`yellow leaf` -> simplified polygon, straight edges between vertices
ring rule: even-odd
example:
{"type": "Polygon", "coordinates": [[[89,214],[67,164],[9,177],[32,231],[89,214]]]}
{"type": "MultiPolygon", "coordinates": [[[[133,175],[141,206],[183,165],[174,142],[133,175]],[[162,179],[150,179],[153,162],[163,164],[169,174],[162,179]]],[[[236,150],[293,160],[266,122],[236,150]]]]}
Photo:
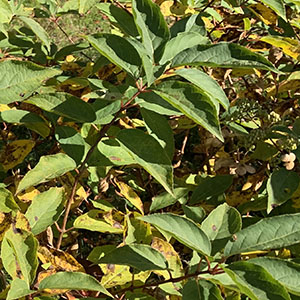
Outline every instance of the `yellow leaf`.
{"type": "Polygon", "coordinates": [[[267,25],[275,25],[277,24],[277,20],[278,18],[276,13],[271,9],[265,5],[264,5],[260,3],[255,3],[257,4],[253,4],[246,7],[251,10],[261,21],[267,25]]]}
{"type": "Polygon", "coordinates": [[[40,190],[39,190],[34,187],[29,187],[31,188],[28,188],[24,191],[18,194],[17,197],[19,200],[25,203],[31,202],[36,195],[40,194],[40,190]]]}
{"type": "Polygon", "coordinates": [[[11,109],[8,105],[4,104],[0,104],[0,112],[7,111],[7,110],[11,110],[11,109]]]}
{"type": "Polygon", "coordinates": [[[25,216],[24,214],[19,211],[18,210],[16,216],[15,221],[16,222],[15,225],[16,228],[24,230],[30,232],[31,230],[31,228],[29,222],[25,216]]]}
{"type": "Polygon", "coordinates": [[[44,246],[40,246],[38,250],[38,257],[41,261],[44,264],[51,263],[52,268],[53,268],[58,271],[61,270],[69,272],[85,272],[85,271],[82,265],[70,254],[66,252],[58,250],[52,248],[48,248],[44,246]]]}
{"type": "Polygon", "coordinates": [[[143,204],[141,200],[137,194],[136,194],[132,188],[123,182],[116,181],[116,183],[119,189],[120,189],[120,193],[132,204],[143,214],[144,214],[143,204]]]}
{"type": "Polygon", "coordinates": [[[291,38],[286,37],[274,36],[266,36],[261,38],[261,41],[263,41],[276,47],[281,48],[284,53],[290,56],[295,59],[300,60],[299,58],[300,52],[300,45],[299,41],[297,41],[291,38]]]}
{"type": "Polygon", "coordinates": [[[0,212],[0,240],[1,242],[6,231],[10,228],[11,222],[11,218],[10,214],[7,214],[0,212]]]}
{"type": "Polygon", "coordinates": [[[10,143],[5,146],[0,155],[0,161],[2,164],[5,171],[11,169],[21,163],[24,159],[31,151],[35,144],[35,142],[30,140],[18,140],[10,143]]]}
{"type": "Polygon", "coordinates": [[[171,12],[170,8],[173,4],[173,1],[164,1],[160,6],[161,13],[166,17],[172,16],[172,12],[171,12]]]}

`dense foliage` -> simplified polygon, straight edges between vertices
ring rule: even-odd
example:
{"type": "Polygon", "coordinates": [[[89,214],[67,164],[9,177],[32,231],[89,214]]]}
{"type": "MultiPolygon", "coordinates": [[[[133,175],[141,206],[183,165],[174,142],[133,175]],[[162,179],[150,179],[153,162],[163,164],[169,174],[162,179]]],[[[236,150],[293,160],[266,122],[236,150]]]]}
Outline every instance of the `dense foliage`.
{"type": "Polygon", "coordinates": [[[299,92],[300,84],[300,2],[296,0],[210,0],[155,1],[143,0],[101,2],[94,0],[56,0],[16,1],[0,0],[0,224],[0,299],[129,299],[209,300],[234,299],[300,299],[300,179],[299,174],[300,144],[299,92]]]}

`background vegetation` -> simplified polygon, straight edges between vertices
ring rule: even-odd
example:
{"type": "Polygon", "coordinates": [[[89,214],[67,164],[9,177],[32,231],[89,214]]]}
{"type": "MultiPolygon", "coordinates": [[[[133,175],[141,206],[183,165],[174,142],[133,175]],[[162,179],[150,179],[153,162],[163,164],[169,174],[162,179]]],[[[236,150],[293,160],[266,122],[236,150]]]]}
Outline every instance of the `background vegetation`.
{"type": "Polygon", "coordinates": [[[0,181],[0,299],[136,299],[167,299],[171,300],[222,299],[298,299],[300,295],[300,189],[299,185],[300,129],[299,108],[300,2],[296,0],[159,1],[143,0],[100,2],[93,0],[67,0],[12,1],[0,0],[0,181]]]}

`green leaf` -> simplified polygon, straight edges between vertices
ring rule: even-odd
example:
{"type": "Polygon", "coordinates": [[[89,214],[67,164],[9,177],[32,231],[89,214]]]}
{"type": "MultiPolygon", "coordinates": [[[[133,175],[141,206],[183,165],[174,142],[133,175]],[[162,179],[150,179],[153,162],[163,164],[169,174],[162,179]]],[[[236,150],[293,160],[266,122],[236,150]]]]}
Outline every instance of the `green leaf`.
{"type": "Polygon", "coordinates": [[[114,233],[119,234],[123,233],[123,227],[119,224],[121,223],[116,222],[112,225],[104,220],[101,216],[103,211],[91,209],[89,212],[77,217],[73,224],[75,228],[86,229],[86,230],[95,231],[106,233],[114,233]]]}
{"type": "Polygon", "coordinates": [[[64,192],[63,188],[52,187],[47,191],[41,193],[34,197],[31,204],[28,208],[25,215],[29,222],[33,234],[36,235],[44,231],[56,221],[57,221],[59,217],[63,210],[64,192]]]}
{"type": "Polygon", "coordinates": [[[183,33],[179,33],[173,38],[166,43],[164,51],[159,63],[162,65],[170,61],[179,53],[185,50],[200,44],[206,44],[208,43],[208,39],[200,34],[201,33],[193,32],[181,32],[183,33]]]}
{"type": "Polygon", "coordinates": [[[64,152],[72,158],[77,164],[78,165],[81,161],[84,155],[85,151],[85,142],[82,136],[74,128],[65,126],[59,126],[55,128],[55,137],[59,143],[64,152]]]}
{"type": "Polygon", "coordinates": [[[26,102],[33,104],[46,111],[52,112],[52,113],[69,118],[78,122],[85,123],[91,122],[95,121],[96,117],[93,109],[90,104],[70,94],[59,92],[55,92],[57,93],[41,94],[32,97],[28,100],[26,102]]]}
{"type": "Polygon", "coordinates": [[[173,132],[166,118],[163,116],[150,110],[149,110],[142,108],[140,110],[146,126],[148,133],[154,137],[160,144],[165,150],[165,151],[170,159],[171,160],[173,159],[174,151],[175,148],[174,143],[174,139],[173,132]]]}
{"type": "Polygon", "coordinates": [[[256,145],[255,151],[251,154],[251,158],[261,160],[266,161],[278,153],[278,150],[272,145],[262,141],[258,141],[256,145]]]}
{"type": "Polygon", "coordinates": [[[140,130],[136,129],[125,129],[118,132],[117,139],[127,152],[133,157],[136,162],[140,165],[148,172],[171,194],[173,194],[173,171],[170,158],[168,156],[165,151],[156,139],[140,130]]]}
{"type": "Polygon", "coordinates": [[[281,299],[290,300],[289,295],[283,286],[268,273],[263,267],[247,262],[235,262],[224,268],[225,272],[229,275],[238,286],[243,294],[245,294],[253,300],[269,299],[271,300],[275,299],[279,300],[281,299]]]}
{"type": "Polygon", "coordinates": [[[140,219],[153,225],[165,231],[180,242],[186,246],[192,249],[205,255],[210,255],[211,251],[211,245],[209,240],[205,233],[192,221],[184,217],[178,215],[167,213],[161,214],[154,214],[142,217],[140,219]]]}
{"type": "Polygon", "coordinates": [[[268,206],[267,211],[269,212],[275,207],[282,204],[288,200],[298,188],[300,180],[299,175],[295,172],[286,170],[285,168],[281,168],[281,169],[274,171],[269,178],[267,183],[268,201],[268,206]]]}
{"type": "Polygon", "coordinates": [[[191,198],[189,202],[190,206],[201,202],[207,199],[207,198],[217,196],[225,192],[230,186],[232,184],[233,178],[231,175],[216,175],[218,176],[211,177],[207,176],[207,177],[203,179],[194,191],[191,198]]]}
{"type": "Polygon", "coordinates": [[[8,190],[2,187],[0,187],[0,212],[5,213],[10,213],[8,212],[19,210],[19,206],[17,205],[11,192],[8,190]]]}
{"type": "Polygon", "coordinates": [[[48,51],[50,51],[51,43],[50,37],[49,37],[47,33],[41,25],[37,22],[34,19],[23,16],[20,16],[19,19],[25,23],[45,45],[46,46],[48,51]]]}
{"type": "Polygon", "coordinates": [[[112,295],[93,277],[87,274],[79,272],[59,272],[47,277],[40,282],[39,286],[39,290],[48,289],[61,289],[82,290],[97,291],[110,296],[112,295]]]}
{"type": "Polygon", "coordinates": [[[262,267],[266,270],[277,280],[291,293],[298,295],[300,295],[300,289],[299,285],[300,275],[300,265],[296,263],[289,261],[277,258],[269,257],[256,257],[258,258],[250,259],[249,261],[262,267]]]}
{"type": "Polygon", "coordinates": [[[175,71],[175,73],[179,75],[194,84],[199,88],[214,102],[216,101],[220,103],[225,109],[229,109],[229,101],[226,95],[223,90],[216,81],[209,76],[205,73],[200,70],[191,68],[189,69],[180,69],[175,71]]]}
{"type": "Polygon", "coordinates": [[[13,16],[13,13],[10,5],[8,0],[0,0],[0,23],[9,23],[11,20],[13,16]]]}
{"type": "Polygon", "coordinates": [[[195,32],[199,33],[203,36],[207,35],[206,34],[206,30],[205,25],[202,19],[202,15],[200,13],[198,14],[193,14],[190,16],[183,18],[179,19],[178,21],[174,23],[170,29],[171,37],[175,37],[178,33],[185,32],[195,32]]]}
{"type": "Polygon", "coordinates": [[[21,272],[28,286],[32,283],[35,278],[36,272],[38,266],[37,251],[38,246],[38,242],[32,233],[20,229],[16,230],[12,228],[5,233],[5,237],[12,248],[17,262],[21,272]]]}
{"type": "Polygon", "coordinates": [[[1,260],[4,268],[6,272],[10,275],[12,279],[16,279],[18,275],[17,270],[16,259],[14,251],[12,247],[9,243],[8,239],[5,237],[4,237],[1,244],[1,260]]]}
{"type": "Polygon", "coordinates": [[[273,10],[282,18],[286,21],[286,12],[284,2],[281,0],[261,0],[261,2],[262,2],[273,10]]]}
{"type": "Polygon", "coordinates": [[[79,14],[83,14],[87,12],[89,9],[93,7],[93,5],[98,1],[96,0],[78,0],[79,2],[79,8],[78,10],[79,14]]]}
{"type": "Polygon", "coordinates": [[[142,271],[153,270],[163,270],[167,269],[167,263],[165,257],[159,252],[148,245],[140,244],[131,244],[120,247],[116,248],[112,251],[108,253],[98,261],[98,264],[106,263],[108,264],[127,265],[142,271]]]}
{"type": "Polygon", "coordinates": [[[233,239],[227,243],[224,252],[225,257],[244,252],[246,252],[286,247],[300,242],[300,213],[283,215],[282,215],[264,219],[236,233],[233,239]]]}
{"type": "Polygon", "coordinates": [[[197,223],[201,223],[204,218],[205,218],[206,214],[205,210],[200,206],[194,207],[192,206],[182,205],[183,210],[186,217],[192,220],[197,223]]]}
{"type": "Polygon", "coordinates": [[[57,177],[61,176],[67,172],[75,169],[76,165],[75,161],[67,155],[62,153],[56,153],[58,154],[43,156],[41,157],[38,163],[33,169],[26,173],[26,174],[20,182],[17,189],[16,193],[19,193],[29,187],[34,186],[41,183],[46,182],[57,177]]]}
{"type": "Polygon", "coordinates": [[[20,299],[35,292],[34,290],[30,290],[28,283],[26,281],[19,278],[15,278],[11,283],[11,286],[7,295],[7,300],[20,299]]]}
{"type": "Polygon", "coordinates": [[[98,35],[88,36],[86,38],[91,45],[100,53],[113,63],[128,73],[134,78],[138,78],[140,73],[140,67],[142,63],[141,59],[138,52],[131,43],[124,38],[123,37],[111,34],[96,34],[98,35]]]}
{"type": "Polygon", "coordinates": [[[160,7],[154,3],[150,0],[132,0],[132,9],[135,22],[137,28],[140,35],[142,39],[143,44],[145,48],[148,52],[148,57],[153,58],[154,51],[160,46],[162,46],[166,43],[170,36],[169,30],[166,22],[160,10],[160,7]]]}
{"type": "Polygon", "coordinates": [[[212,242],[213,255],[214,254],[223,249],[230,237],[235,233],[241,230],[242,225],[242,221],[241,217],[239,213],[235,208],[231,207],[225,203],[220,205],[211,212],[205,220],[201,223],[201,228],[212,242]]]}
{"type": "Polygon", "coordinates": [[[242,46],[232,43],[226,43],[221,42],[216,44],[210,45],[198,45],[184,51],[180,53],[173,59],[172,63],[172,67],[175,67],[183,65],[197,65],[214,67],[250,69],[255,68],[273,71],[274,72],[278,72],[271,63],[267,59],[260,55],[242,46]]]}
{"type": "Polygon", "coordinates": [[[222,300],[223,298],[221,295],[220,289],[213,283],[202,279],[199,280],[191,279],[184,285],[182,293],[182,300],[222,300]]]}
{"type": "Polygon", "coordinates": [[[17,101],[21,101],[27,98],[41,86],[45,80],[54,76],[59,75],[62,71],[51,68],[45,68],[41,66],[34,64],[30,62],[10,60],[5,60],[0,63],[0,74],[2,74],[0,82],[0,104],[8,104],[17,101]]]}
{"type": "Polygon", "coordinates": [[[196,123],[199,124],[209,131],[222,141],[223,139],[220,129],[216,108],[209,98],[198,88],[191,84],[184,82],[174,81],[166,81],[158,85],[154,91],[156,93],[191,119],[196,123]]]}
{"type": "Polygon", "coordinates": [[[113,4],[107,3],[99,3],[95,6],[104,14],[108,17],[111,23],[119,28],[124,32],[129,35],[134,36],[134,37],[139,35],[132,15],[126,10],[119,7],[113,4]]]}
{"type": "Polygon", "coordinates": [[[174,189],[173,193],[174,195],[165,192],[158,195],[153,198],[150,208],[151,213],[152,212],[163,208],[174,204],[178,201],[185,200],[186,203],[186,199],[185,199],[189,192],[189,189],[184,187],[179,187],[174,189]]]}
{"type": "Polygon", "coordinates": [[[34,113],[29,112],[24,110],[20,110],[10,109],[12,110],[8,110],[0,112],[0,120],[1,122],[14,123],[45,123],[44,119],[43,119],[38,115],[34,113]]]}

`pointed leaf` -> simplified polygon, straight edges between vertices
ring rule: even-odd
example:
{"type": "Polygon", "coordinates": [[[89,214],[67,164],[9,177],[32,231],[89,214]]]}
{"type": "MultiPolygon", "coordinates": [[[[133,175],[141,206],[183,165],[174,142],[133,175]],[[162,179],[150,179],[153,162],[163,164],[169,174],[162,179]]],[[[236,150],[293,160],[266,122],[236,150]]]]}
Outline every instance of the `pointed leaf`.
{"type": "Polygon", "coordinates": [[[172,66],[173,67],[184,65],[197,65],[214,67],[231,68],[236,68],[249,69],[255,68],[273,71],[274,72],[278,72],[273,66],[267,59],[260,55],[242,46],[232,43],[221,43],[223,42],[211,45],[201,45],[195,46],[180,53],[173,59],[172,66]]]}
{"type": "Polygon", "coordinates": [[[142,217],[140,219],[153,225],[165,231],[180,242],[186,246],[205,255],[210,255],[211,249],[211,245],[209,240],[205,233],[192,221],[184,217],[173,214],[167,213],[161,214],[154,214],[142,217]]]}
{"type": "Polygon", "coordinates": [[[220,289],[213,283],[202,279],[196,281],[195,279],[191,279],[184,285],[182,293],[182,300],[222,300],[223,298],[221,295],[220,289]]]}
{"type": "Polygon", "coordinates": [[[69,118],[78,122],[86,123],[95,121],[96,117],[95,113],[91,105],[76,97],[70,94],[58,92],[54,93],[46,94],[41,94],[31,97],[27,102],[35,105],[45,110],[56,114],[62,116],[69,118]]]}
{"type": "Polygon", "coordinates": [[[19,229],[17,230],[13,227],[6,232],[5,237],[12,248],[17,262],[24,279],[29,286],[35,278],[36,272],[38,266],[37,253],[38,242],[32,233],[19,229]]]}
{"type": "Polygon", "coordinates": [[[9,60],[5,60],[0,63],[0,83],[0,104],[8,104],[17,101],[23,100],[27,98],[41,86],[45,80],[61,73],[62,71],[50,68],[45,68],[41,66],[34,64],[30,62],[9,60]]]}
{"type": "Polygon", "coordinates": [[[47,48],[49,52],[50,51],[51,43],[50,37],[49,36],[43,27],[37,22],[33,19],[28,17],[22,16],[18,18],[21,19],[35,34],[43,43],[47,48]]]}
{"type": "Polygon", "coordinates": [[[198,88],[191,84],[183,82],[169,80],[158,85],[154,92],[156,93],[191,119],[196,123],[199,124],[209,131],[221,140],[223,139],[220,129],[216,108],[209,98],[198,88]]]}
{"type": "Polygon", "coordinates": [[[166,261],[163,255],[159,252],[148,245],[140,244],[131,244],[120,247],[116,248],[112,251],[108,253],[97,262],[101,264],[103,263],[123,265],[127,265],[142,271],[151,270],[163,270],[167,269],[166,261]]]}
{"type": "Polygon", "coordinates": [[[262,267],[266,270],[277,280],[291,293],[298,295],[300,295],[300,289],[299,285],[300,279],[300,265],[293,262],[277,258],[269,257],[257,257],[248,261],[255,264],[256,264],[262,267]]]}
{"type": "Polygon", "coordinates": [[[11,286],[6,298],[7,300],[20,299],[35,292],[34,290],[30,290],[28,283],[26,281],[19,278],[15,278],[11,283],[11,286]]]}
{"type": "Polygon", "coordinates": [[[61,176],[67,172],[75,169],[76,165],[75,161],[67,155],[62,153],[52,155],[44,156],[43,155],[37,165],[31,170],[28,172],[26,174],[20,182],[17,189],[17,193],[21,192],[29,187],[34,186],[41,183],[46,182],[57,177],[61,176]]]}
{"type": "Polygon", "coordinates": [[[293,194],[297,189],[299,185],[300,179],[299,175],[295,172],[286,170],[285,168],[281,168],[281,169],[274,171],[269,178],[267,183],[268,201],[268,207],[267,211],[269,212],[275,207],[282,204],[292,197],[293,194]]]}
{"type": "Polygon", "coordinates": [[[253,300],[267,299],[274,300],[272,299],[283,300],[290,300],[289,295],[283,286],[276,280],[263,268],[257,265],[247,262],[237,262],[231,264],[225,268],[224,267],[225,272],[229,275],[238,286],[243,294],[245,294],[253,300]]]}
{"type": "Polygon", "coordinates": [[[165,151],[156,139],[140,130],[136,129],[126,129],[120,131],[117,136],[117,139],[127,152],[133,157],[136,162],[140,165],[156,179],[169,193],[173,194],[173,172],[171,162],[165,151]]]}
{"type": "Polygon", "coordinates": [[[59,272],[47,277],[40,282],[39,286],[39,290],[48,289],[63,289],[82,290],[97,291],[110,296],[112,295],[93,277],[87,274],[79,272],[59,272]]]}
{"type": "Polygon", "coordinates": [[[53,187],[47,191],[39,194],[34,198],[31,204],[28,208],[25,215],[29,222],[31,227],[32,233],[36,235],[42,232],[47,229],[47,227],[51,226],[59,217],[62,212],[63,208],[64,192],[63,188],[59,188],[53,187]]]}
{"type": "Polygon", "coordinates": [[[166,118],[163,116],[150,110],[145,109],[141,107],[141,113],[145,122],[146,127],[149,134],[153,136],[160,144],[165,150],[171,161],[173,159],[174,151],[175,148],[174,143],[174,139],[173,132],[166,118]]]}
{"type": "Polygon", "coordinates": [[[195,32],[181,32],[183,33],[178,33],[176,37],[174,37],[166,43],[164,51],[159,63],[162,65],[170,61],[179,53],[185,50],[200,44],[206,44],[208,43],[208,39],[199,33],[195,32]]]}
{"type": "Polygon", "coordinates": [[[231,241],[228,242],[225,248],[224,253],[225,256],[229,256],[245,252],[286,247],[300,242],[300,214],[282,215],[264,219],[236,233],[231,241]]]}
{"type": "Polygon", "coordinates": [[[222,89],[216,81],[205,73],[200,70],[191,68],[189,69],[180,69],[175,71],[175,73],[181,76],[187,80],[194,84],[210,97],[210,98],[214,103],[214,100],[218,101],[225,109],[229,109],[229,101],[226,95],[222,89]]]}
{"type": "Polygon", "coordinates": [[[124,38],[120,36],[109,34],[96,34],[98,35],[88,36],[86,38],[91,45],[100,53],[113,63],[122,69],[127,72],[135,78],[138,78],[140,72],[139,70],[142,63],[141,59],[137,51],[131,43],[124,38]]]}
{"type": "Polygon", "coordinates": [[[242,221],[241,217],[239,213],[235,208],[231,207],[225,203],[220,205],[211,212],[205,220],[201,223],[201,228],[212,242],[213,255],[214,254],[223,249],[229,239],[232,235],[240,230],[242,226],[242,221]]]}
{"type": "Polygon", "coordinates": [[[17,205],[11,192],[8,190],[2,187],[0,189],[0,212],[4,213],[8,213],[12,211],[15,211],[20,209],[18,205],[17,205]]]}
{"type": "Polygon", "coordinates": [[[155,50],[162,45],[168,40],[170,35],[168,27],[166,22],[160,10],[159,6],[154,3],[150,0],[133,0],[132,3],[133,14],[136,26],[141,37],[145,48],[148,52],[148,57],[152,58],[155,50]]]}

